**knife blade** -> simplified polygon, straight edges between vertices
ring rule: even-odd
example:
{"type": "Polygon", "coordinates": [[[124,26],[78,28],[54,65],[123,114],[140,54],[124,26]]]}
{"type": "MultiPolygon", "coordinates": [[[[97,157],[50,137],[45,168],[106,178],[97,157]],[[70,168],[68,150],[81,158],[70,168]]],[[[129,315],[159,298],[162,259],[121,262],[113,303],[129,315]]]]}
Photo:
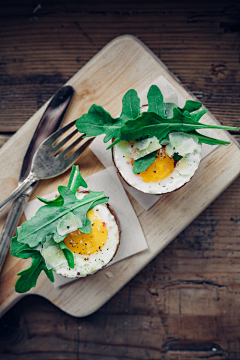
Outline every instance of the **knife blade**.
{"type": "MultiPolygon", "coordinates": [[[[73,87],[69,85],[62,87],[53,97],[40,120],[30,142],[24,157],[19,179],[19,183],[23,182],[28,175],[30,171],[33,156],[40,144],[48,137],[59,128],[61,124],[74,93],[73,87]]],[[[25,206],[33,190],[37,184],[37,182],[35,182],[17,199],[13,202],[0,236],[0,272],[1,270],[9,248],[10,242],[22,213],[25,206]]]]}

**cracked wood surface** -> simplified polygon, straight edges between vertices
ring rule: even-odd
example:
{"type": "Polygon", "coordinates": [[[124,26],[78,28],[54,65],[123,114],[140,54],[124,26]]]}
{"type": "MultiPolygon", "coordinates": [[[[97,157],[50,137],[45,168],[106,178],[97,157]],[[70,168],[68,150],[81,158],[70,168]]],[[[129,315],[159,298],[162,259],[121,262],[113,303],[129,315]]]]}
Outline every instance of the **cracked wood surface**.
{"type": "MultiPolygon", "coordinates": [[[[165,249],[106,304],[93,314],[84,318],[75,318],[63,312],[41,297],[27,296],[6,313],[0,321],[0,347],[1,359],[81,359],[85,360],[162,359],[240,359],[240,312],[239,308],[240,276],[239,256],[240,216],[240,182],[239,178],[210,205],[165,249]]],[[[11,0],[1,6],[0,17],[1,37],[0,72],[0,140],[1,144],[17,130],[48,100],[50,96],[85,64],[105,45],[116,36],[128,33],[136,36],[146,44],[191,91],[224,125],[239,126],[239,6],[235,1],[205,2],[198,6],[184,1],[164,2],[110,2],[84,1],[78,4],[74,2],[41,2],[37,9],[37,3],[22,0],[20,4],[11,0]]]]}

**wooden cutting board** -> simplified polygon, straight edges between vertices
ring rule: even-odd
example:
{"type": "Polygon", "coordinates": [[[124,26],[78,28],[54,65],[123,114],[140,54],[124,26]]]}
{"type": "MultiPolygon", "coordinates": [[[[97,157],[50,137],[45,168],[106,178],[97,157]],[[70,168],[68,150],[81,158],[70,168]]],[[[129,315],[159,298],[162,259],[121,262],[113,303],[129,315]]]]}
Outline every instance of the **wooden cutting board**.
{"type": "MultiPolygon", "coordinates": [[[[239,145],[231,138],[232,142],[228,147],[220,146],[205,158],[191,181],[184,187],[173,193],[165,195],[149,210],[145,211],[134,199],[130,198],[144,232],[149,248],[145,251],[117,263],[109,268],[113,274],[112,278],[107,277],[104,269],[93,276],[78,280],[58,288],[54,288],[43,272],[38,280],[37,286],[28,293],[41,295],[69,314],[80,317],[91,314],[104,304],[147,264],[165,247],[225,189],[229,186],[240,173],[240,152],[239,145]]],[[[92,103],[102,104],[114,117],[121,111],[121,100],[125,92],[131,88],[136,89],[139,93],[150,84],[153,80],[162,75],[187,99],[194,98],[168,70],[164,64],[143,44],[133,36],[122,36],[112,41],[105,47],[77,73],[69,81],[76,91],[70,107],[65,118],[65,124],[87,112],[92,103]]],[[[16,187],[23,157],[34,130],[46,106],[46,104],[0,149],[0,202],[16,187]]],[[[0,279],[0,311],[1,315],[21,298],[25,295],[15,293],[14,288],[18,272],[28,267],[31,261],[14,258],[9,254],[6,260],[0,279]]],[[[103,169],[103,166],[89,149],[79,158],[78,163],[84,177],[88,176],[103,169]]],[[[40,182],[31,197],[33,200],[37,195],[42,196],[55,190],[59,184],[66,185],[69,176],[68,172],[54,179],[40,182]]],[[[216,130],[222,139],[229,140],[230,135],[225,131],[216,130]]],[[[209,113],[204,117],[207,122],[213,124],[218,121],[209,113]]],[[[2,229],[7,213],[7,209],[0,217],[0,224],[2,229]]]]}

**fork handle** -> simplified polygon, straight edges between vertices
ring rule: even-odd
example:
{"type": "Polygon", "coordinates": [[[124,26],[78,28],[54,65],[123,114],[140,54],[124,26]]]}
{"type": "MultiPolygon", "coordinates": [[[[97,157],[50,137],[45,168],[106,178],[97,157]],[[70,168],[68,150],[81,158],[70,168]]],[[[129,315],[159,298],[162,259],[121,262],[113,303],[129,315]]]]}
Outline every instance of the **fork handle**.
{"type": "Polygon", "coordinates": [[[0,236],[0,271],[1,271],[6,255],[7,255],[11,239],[17,226],[19,220],[23,212],[24,207],[30,195],[26,194],[22,194],[14,201],[12,206],[9,212],[5,223],[1,233],[0,236]]]}
{"type": "Polygon", "coordinates": [[[0,205],[0,212],[1,212],[14,200],[21,194],[26,190],[27,190],[30,185],[36,181],[39,180],[33,172],[30,172],[27,178],[11,193],[0,205]]]}

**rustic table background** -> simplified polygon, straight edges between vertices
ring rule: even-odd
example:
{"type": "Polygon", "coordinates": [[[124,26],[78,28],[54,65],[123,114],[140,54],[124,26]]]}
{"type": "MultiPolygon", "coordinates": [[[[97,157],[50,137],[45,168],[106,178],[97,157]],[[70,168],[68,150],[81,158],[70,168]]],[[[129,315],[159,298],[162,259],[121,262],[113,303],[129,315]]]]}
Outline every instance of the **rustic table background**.
{"type": "MultiPolygon", "coordinates": [[[[84,318],[74,318],[64,313],[42,298],[35,296],[27,296],[6,313],[0,321],[0,359],[81,359],[85,360],[166,359],[240,359],[240,179],[238,179],[157,257],[127,285],[96,313],[84,318]]],[[[132,34],[144,42],[182,82],[217,118],[223,125],[240,126],[240,100],[239,82],[240,78],[240,5],[238,1],[202,1],[198,3],[183,1],[78,1],[44,1],[11,0],[0,3],[0,146],[4,144],[53,94],[61,86],[97,53],[105,45],[118,35],[132,34]]],[[[240,141],[240,135],[235,135],[236,140],[240,141]]]]}

